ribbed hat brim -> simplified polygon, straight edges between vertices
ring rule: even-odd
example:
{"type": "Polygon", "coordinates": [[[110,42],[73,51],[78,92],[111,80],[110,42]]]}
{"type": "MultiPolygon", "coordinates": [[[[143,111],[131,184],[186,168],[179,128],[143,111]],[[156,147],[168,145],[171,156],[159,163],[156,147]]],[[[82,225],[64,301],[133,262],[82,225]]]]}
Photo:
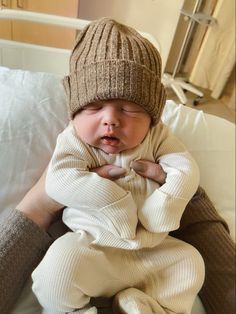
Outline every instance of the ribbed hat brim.
{"type": "Polygon", "coordinates": [[[123,60],[106,60],[104,61],[91,63],[82,67],[78,67],[76,72],[71,73],[69,77],[71,89],[71,93],[70,106],[69,110],[72,118],[77,111],[88,104],[95,101],[111,99],[122,99],[134,102],[144,108],[148,108],[148,112],[152,118],[153,124],[156,124],[160,118],[166,99],[165,90],[160,81],[160,78],[144,66],[131,61],[123,60]]]}

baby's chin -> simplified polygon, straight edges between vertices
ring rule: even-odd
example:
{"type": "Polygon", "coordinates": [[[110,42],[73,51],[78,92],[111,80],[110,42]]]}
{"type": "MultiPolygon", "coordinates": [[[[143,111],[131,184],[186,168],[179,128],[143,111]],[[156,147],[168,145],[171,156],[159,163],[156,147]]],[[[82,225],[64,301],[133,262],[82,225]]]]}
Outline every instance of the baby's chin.
{"type": "Polygon", "coordinates": [[[107,146],[99,146],[101,147],[96,147],[98,148],[104,152],[108,154],[118,154],[122,152],[127,152],[127,154],[129,150],[133,150],[135,148],[133,147],[127,147],[119,146],[121,147],[107,146]]]}
{"type": "Polygon", "coordinates": [[[99,147],[102,151],[108,154],[117,154],[121,153],[124,149],[121,149],[117,147],[109,146],[107,147],[99,147]]]}
{"type": "Polygon", "coordinates": [[[91,144],[87,143],[90,145],[94,147],[103,151],[104,153],[109,154],[118,154],[124,151],[129,151],[127,150],[133,149],[133,147],[129,147],[120,141],[117,141],[103,140],[96,143],[91,144]]]}

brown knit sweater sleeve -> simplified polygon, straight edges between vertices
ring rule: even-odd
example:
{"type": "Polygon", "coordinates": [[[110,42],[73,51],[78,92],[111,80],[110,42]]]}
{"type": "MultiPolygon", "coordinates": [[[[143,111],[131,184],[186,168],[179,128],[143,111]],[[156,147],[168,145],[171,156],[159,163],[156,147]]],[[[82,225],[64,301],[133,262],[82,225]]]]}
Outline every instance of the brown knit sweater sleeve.
{"type": "Polygon", "coordinates": [[[203,189],[199,188],[196,194],[188,204],[181,220],[180,228],[176,231],[172,233],[172,235],[189,243],[198,249],[204,259],[206,272],[205,281],[203,286],[199,294],[206,310],[207,314],[230,314],[236,313],[235,304],[235,245],[229,234],[227,225],[223,218],[219,216],[214,206],[203,189]]]}
{"type": "Polygon", "coordinates": [[[49,235],[30,220],[23,215],[20,211],[12,210],[4,220],[0,221],[0,313],[5,314],[9,313],[12,307],[15,303],[22,290],[24,284],[34,268],[36,267],[44,255],[52,240],[49,235]]]}

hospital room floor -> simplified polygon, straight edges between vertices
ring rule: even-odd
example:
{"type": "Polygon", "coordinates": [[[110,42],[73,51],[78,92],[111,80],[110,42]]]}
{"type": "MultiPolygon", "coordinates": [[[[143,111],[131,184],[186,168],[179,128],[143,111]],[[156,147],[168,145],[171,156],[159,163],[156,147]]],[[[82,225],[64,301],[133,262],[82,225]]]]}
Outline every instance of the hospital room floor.
{"type": "MultiPolygon", "coordinates": [[[[189,92],[186,92],[186,94],[188,101],[186,105],[187,106],[200,110],[204,112],[218,116],[230,121],[234,123],[236,122],[236,111],[232,109],[227,106],[227,102],[229,102],[230,98],[227,94],[223,95],[220,99],[213,99],[210,95],[210,91],[200,89],[204,92],[204,95],[197,105],[194,105],[194,100],[197,98],[196,95],[189,92]]],[[[171,99],[175,101],[176,103],[180,103],[179,99],[173,91],[173,90],[168,88],[167,91],[167,99],[171,99]]]]}

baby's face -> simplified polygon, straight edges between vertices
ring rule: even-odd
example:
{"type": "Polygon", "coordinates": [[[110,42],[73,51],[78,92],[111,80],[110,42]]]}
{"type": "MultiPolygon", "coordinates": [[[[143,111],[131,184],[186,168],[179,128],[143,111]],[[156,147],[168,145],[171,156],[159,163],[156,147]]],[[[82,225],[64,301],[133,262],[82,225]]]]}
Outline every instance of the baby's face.
{"type": "Polygon", "coordinates": [[[86,143],[100,149],[109,154],[116,154],[122,151],[134,148],[142,142],[146,135],[150,127],[151,119],[147,112],[140,106],[132,102],[121,100],[108,100],[106,101],[100,101],[92,103],[84,107],[73,119],[73,123],[77,136],[86,143]]]}

